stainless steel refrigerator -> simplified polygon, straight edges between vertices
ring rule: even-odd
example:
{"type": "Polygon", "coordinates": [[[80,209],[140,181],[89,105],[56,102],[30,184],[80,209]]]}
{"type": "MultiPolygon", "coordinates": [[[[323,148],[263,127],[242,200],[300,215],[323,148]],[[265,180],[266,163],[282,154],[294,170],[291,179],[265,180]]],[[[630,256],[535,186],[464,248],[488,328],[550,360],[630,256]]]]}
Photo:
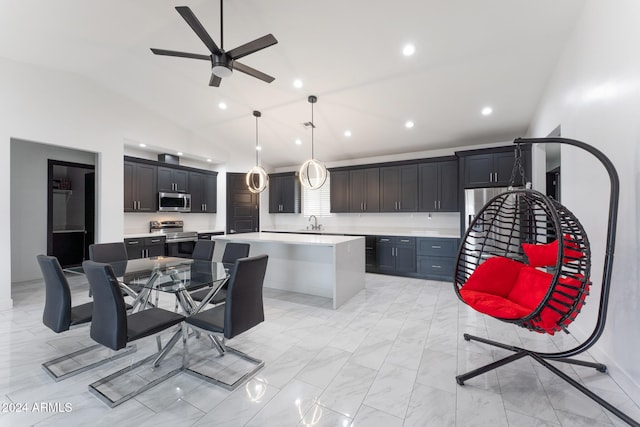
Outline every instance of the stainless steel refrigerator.
{"type": "Polygon", "coordinates": [[[496,187],[494,188],[485,188],[465,189],[465,230],[467,230],[471,222],[482,207],[490,200],[494,197],[508,190],[508,187],[496,187]]]}

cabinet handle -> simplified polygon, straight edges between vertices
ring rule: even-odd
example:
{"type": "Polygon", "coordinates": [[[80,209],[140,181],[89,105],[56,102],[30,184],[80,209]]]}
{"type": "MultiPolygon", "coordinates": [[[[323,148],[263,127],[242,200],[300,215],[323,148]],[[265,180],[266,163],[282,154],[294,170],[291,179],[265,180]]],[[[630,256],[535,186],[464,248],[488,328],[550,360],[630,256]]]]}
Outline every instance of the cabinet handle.
{"type": "Polygon", "coordinates": [[[128,242],[126,243],[130,245],[139,244],[139,241],[128,241],[128,242]]]}
{"type": "Polygon", "coordinates": [[[152,238],[151,243],[156,243],[160,242],[160,239],[153,239],[152,238]]]}
{"type": "Polygon", "coordinates": [[[433,265],[430,267],[435,268],[441,268],[441,266],[439,265],[433,265]]]}
{"type": "Polygon", "coordinates": [[[438,201],[434,200],[434,209],[437,209],[437,202],[438,201]]]}
{"type": "Polygon", "coordinates": [[[438,209],[441,209],[441,201],[438,201],[438,209]]]}
{"type": "Polygon", "coordinates": [[[498,172],[495,172],[495,178],[494,182],[498,182],[498,172]]]}
{"type": "Polygon", "coordinates": [[[367,204],[368,203],[364,202],[364,209],[366,212],[367,208],[367,204]]]}
{"type": "Polygon", "coordinates": [[[432,245],[431,247],[434,249],[439,249],[442,247],[440,246],[432,245]]]}
{"type": "Polygon", "coordinates": [[[380,239],[380,242],[386,242],[390,241],[390,239],[382,238],[384,239],[380,239]]]}
{"type": "Polygon", "coordinates": [[[409,243],[411,241],[407,239],[401,239],[401,242],[405,243],[409,243]]]}

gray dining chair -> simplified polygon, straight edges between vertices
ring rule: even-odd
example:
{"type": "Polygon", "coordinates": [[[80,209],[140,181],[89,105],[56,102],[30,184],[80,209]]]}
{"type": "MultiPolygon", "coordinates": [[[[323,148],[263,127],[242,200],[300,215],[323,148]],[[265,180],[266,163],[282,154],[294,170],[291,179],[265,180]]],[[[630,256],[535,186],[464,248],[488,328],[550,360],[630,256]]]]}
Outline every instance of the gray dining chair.
{"type": "MultiPolygon", "coordinates": [[[[113,350],[118,350],[126,347],[128,343],[146,337],[157,334],[180,323],[185,319],[183,315],[159,308],[153,307],[131,314],[127,315],[123,296],[117,279],[111,265],[92,261],[84,261],[83,267],[94,293],[94,301],[90,334],[91,338],[98,343],[113,350]]],[[[110,407],[114,407],[130,399],[179,372],[180,368],[142,385],[134,390],[128,390],[127,394],[123,396],[110,386],[110,382],[126,374],[136,368],[153,360],[153,366],[157,366],[173,347],[182,335],[182,328],[179,328],[159,351],[141,360],[90,385],[89,390],[96,395],[110,407]]]]}
{"type": "MultiPolygon", "coordinates": [[[[45,302],[43,314],[43,324],[56,333],[61,333],[69,330],[73,327],[89,323],[92,319],[93,301],[72,307],[71,291],[67,280],[57,258],[52,256],[38,255],[37,260],[42,273],[45,285],[45,302]]],[[[85,364],[77,364],[77,357],[93,351],[99,349],[101,345],[95,344],[45,362],[42,365],[44,371],[57,381],[79,374],[114,359],[114,357],[106,358],[101,353],[92,358],[83,357],[90,361],[85,364]],[[63,369],[69,360],[75,360],[76,369],[67,370],[63,369]]],[[[118,358],[136,350],[132,347],[120,353],[118,358]]]]}
{"type": "Polygon", "coordinates": [[[210,240],[206,240],[198,240],[196,241],[192,255],[192,259],[208,261],[212,261],[215,245],[215,241],[210,240]]]}
{"type": "Polygon", "coordinates": [[[195,313],[184,320],[187,325],[209,334],[211,340],[221,357],[227,352],[231,352],[253,365],[253,368],[245,372],[237,372],[228,380],[216,375],[218,370],[226,375],[235,370],[230,366],[222,372],[219,368],[209,372],[206,361],[202,363],[190,364],[188,349],[185,345],[186,356],[184,360],[184,368],[190,373],[228,389],[233,390],[253,375],[264,366],[264,361],[255,358],[229,346],[225,345],[225,340],[233,338],[245,332],[264,321],[264,311],[262,289],[269,255],[261,255],[253,257],[238,259],[232,268],[227,290],[225,303],[206,310],[202,310],[207,305],[205,300],[201,307],[201,311],[195,313]]]}

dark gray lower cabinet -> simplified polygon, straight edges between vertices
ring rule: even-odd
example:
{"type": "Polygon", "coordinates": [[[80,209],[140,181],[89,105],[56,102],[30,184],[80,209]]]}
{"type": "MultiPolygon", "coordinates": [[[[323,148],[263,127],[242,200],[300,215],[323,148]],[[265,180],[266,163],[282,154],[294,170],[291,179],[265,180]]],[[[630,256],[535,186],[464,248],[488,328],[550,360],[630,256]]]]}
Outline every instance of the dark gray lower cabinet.
{"type": "Polygon", "coordinates": [[[130,238],[124,240],[126,246],[128,259],[135,259],[148,257],[161,256],[165,256],[165,239],[164,235],[159,237],[152,237],[130,238]]]}
{"type": "Polygon", "coordinates": [[[416,239],[413,237],[379,236],[376,241],[376,272],[390,274],[404,274],[416,272],[416,239]]]}
{"type": "Polygon", "coordinates": [[[459,239],[455,238],[422,238],[398,236],[366,236],[366,245],[365,262],[366,272],[413,277],[433,280],[452,281],[458,249],[459,239]]]}
{"type": "Polygon", "coordinates": [[[420,277],[435,280],[452,281],[454,272],[458,249],[459,239],[449,238],[417,238],[417,272],[420,277]]]}

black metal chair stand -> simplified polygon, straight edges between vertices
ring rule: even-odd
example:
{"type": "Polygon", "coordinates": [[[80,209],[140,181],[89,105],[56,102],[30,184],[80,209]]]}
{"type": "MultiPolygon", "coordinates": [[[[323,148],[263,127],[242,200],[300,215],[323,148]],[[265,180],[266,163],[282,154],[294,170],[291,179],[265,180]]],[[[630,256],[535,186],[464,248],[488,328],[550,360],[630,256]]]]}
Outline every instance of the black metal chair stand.
{"type": "MultiPolygon", "coordinates": [[[[520,214],[513,227],[520,227],[518,239],[527,240],[528,236],[534,235],[533,243],[541,243],[534,238],[537,228],[555,228],[557,261],[555,265],[545,265],[549,273],[538,268],[539,274],[547,274],[553,278],[539,306],[527,315],[517,318],[493,316],[499,320],[510,322],[534,331],[552,334],[556,331],[562,330],[568,333],[566,327],[580,311],[589,288],[590,252],[586,235],[579,239],[582,231],[577,220],[564,218],[566,213],[555,210],[564,208],[558,204],[544,202],[543,206],[557,206],[553,208],[541,208],[547,213],[546,224],[537,224],[535,218],[520,214]],[[571,227],[577,224],[578,228],[572,231],[565,242],[565,227],[571,227]],[[553,325],[544,322],[544,316],[552,316],[555,321],[553,325]],[[578,255],[571,256],[574,249],[578,255]]],[[[513,354],[456,377],[457,384],[462,385],[470,379],[525,357],[530,357],[631,426],[640,427],[639,423],[550,363],[554,361],[593,368],[602,373],[608,371],[604,364],[580,360],[572,358],[587,350],[595,344],[603,333],[606,320],[614,253],[619,195],[619,182],[617,173],[612,163],[602,152],[580,141],[562,138],[542,138],[538,139],[515,139],[515,144],[557,143],[575,146],[593,154],[604,166],[611,180],[605,256],[597,322],[591,335],[584,341],[571,349],[554,353],[538,352],[467,334],[462,335],[466,341],[475,341],[511,351],[513,354]]],[[[500,222],[502,204],[489,220],[477,217],[467,231],[461,244],[457,263],[454,287],[461,300],[466,303],[463,294],[464,285],[477,268],[489,258],[502,256],[514,261],[522,262],[527,258],[520,252],[520,260],[517,253],[522,245],[513,243],[508,227],[494,226],[490,222],[500,222]],[[473,234],[493,226],[491,238],[479,239],[473,234]]],[[[486,303],[487,312],[501,305],[486,303]]],[[[479,215],[491,205],[491,200],[479,215]]]]}

